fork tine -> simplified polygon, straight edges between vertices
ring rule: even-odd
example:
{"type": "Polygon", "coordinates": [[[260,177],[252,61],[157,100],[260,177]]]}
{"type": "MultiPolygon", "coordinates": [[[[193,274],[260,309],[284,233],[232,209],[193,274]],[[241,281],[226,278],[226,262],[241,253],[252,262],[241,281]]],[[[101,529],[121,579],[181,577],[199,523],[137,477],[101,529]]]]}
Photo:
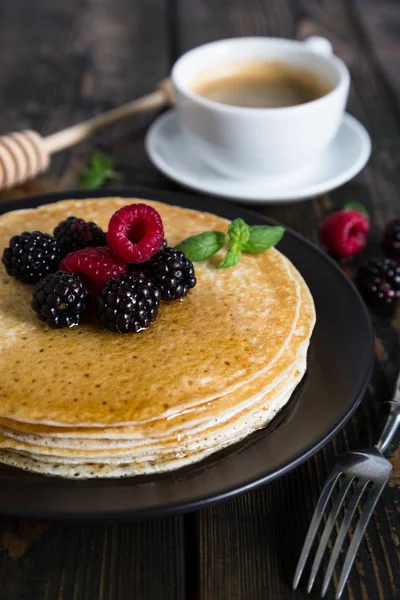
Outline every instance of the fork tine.
{"type": "Polygon", "coordinates": [[[372,488],[368,496],[368,498],[364,506],[355,530],[349,547],[346,556],[340,578],[336,595],[336,600],[339,600],[344,588],[356,555],[359,546],[371,516],[378,501],[385,487],[386,483],[375,483],[372,488]]]}
{"type": "Polygon", "coordinates": [[[333,528],[346,495],[354,478],[352,475],[346,475],[342,482],[342,485],[339,492],[336,497],[332,508],[330,512],[324,529],[317,550],[313,563],[307,587],[307,591],[309,594],[312,588],[322,559],[325,551],[333,528]]]}
{"type": "Polygon", "coordinates": [[[357,483],[352,495],[341,525],[339,532],[337,536],[324,579],[321,594],[322,599],[325,595],[329,584],[341,549],[349,527],[358,504],[363,493],[368,483],[368,480],[359,480],[357,483]]]}
{"type": "Polygon", "coordinates": [[[299,559],[296,569],[292,586],[294,590],[296,590],[307,560],[310,551],[322,517],[333,489],[341,473],[336,471],[331,473],[328,477],[315,509],[299,559]]]}

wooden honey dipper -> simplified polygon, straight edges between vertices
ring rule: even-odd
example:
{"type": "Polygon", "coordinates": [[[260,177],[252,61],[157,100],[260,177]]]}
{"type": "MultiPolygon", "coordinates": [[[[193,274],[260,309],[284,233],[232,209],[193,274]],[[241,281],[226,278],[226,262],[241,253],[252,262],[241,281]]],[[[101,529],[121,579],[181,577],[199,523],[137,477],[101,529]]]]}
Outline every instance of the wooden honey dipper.
{"type": "Polygon", "coordinates": [[[38,133],[31,130],[25,130],[8,134],[0,137],[0,189],[14,186],[34,177],[48,168],[50,161],[50,155],[81,142],[102,128],[138,114],[173,103],[172,88],[171,80],[169,78],[162,81],[153,92],[138,99],[106,112],[88,120],[72,126],[44,138],[38,133]]]}

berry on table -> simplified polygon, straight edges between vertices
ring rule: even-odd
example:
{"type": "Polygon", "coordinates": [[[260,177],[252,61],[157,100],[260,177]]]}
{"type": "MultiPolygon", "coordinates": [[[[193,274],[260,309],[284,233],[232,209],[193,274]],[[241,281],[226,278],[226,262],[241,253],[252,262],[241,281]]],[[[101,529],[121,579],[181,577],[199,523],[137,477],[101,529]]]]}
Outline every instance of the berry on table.
{"type": "Polygon", "coordinates": [[[54,230],[53,235],[59,244],[62,256],[75,251],[88,247],[106,246],[106,235],[104,231],[93,222],[87,222],[80,218],[69,216],[68,218],[60,222],[54,230]]]}
{"type": "Polygon", "coordinates": [[[47,275],[54,272],[58,269],[60,258],[60,249],[58,243],[51,235],[43,233],[39,231],[23,232],[22,234],[13,236],[9,242],[9,246],[3,250],[2,261],[8,274],[26,283],[34,284],[47,275]]]}
{"type": "Polygon", "coordinates": [[[141,270],[127,274],[121,275],[117,279],[108,281],[97,300],[96,305],[96,313],[101,322],[111,331],[123,334],[133,332],[137,333],[148,328],[157,317],[161,294],[159,289],[141,270]]]}
{"type": "Polygon", "coordinates": [[[319,234],[321,242],[329,253],[338,257],[344,257],[356,254],[365,248],[369,229],[369,221],[367,217],[359,211],[353,210],[343,210],[334,213],[325,219],[320,229],[319,234]]]}
{"type": "Polygon", "coordinates": [[[151,258],[160,248],[164,239],[164,231],[162,221],[158,212],[152,207],[142,203],[138,203],[122,207],[111,217],[108,228],[107,235],[107,243],[122,260],[129,263],[141,263],[151,258]]]}
{"type": "Polygon", "coordinates": [[[358,276],[358,282],[359,288],[366,301],[375,305],[390,305],[400,298],[400,264],[388,258],[377,258],[370,260],[360,268],[358,276]]]}
{"type": "Polygon", "coordinates": [[[382,240],[382,247],[386,255],[390,258],[400,263],[400,218],[396,218],[388,223],[385,228],[382,240]]]}
{"type": "Polygon", "coordinates": [[[197,282],[193,265],[191,261],[187,259],[183,252],[171,247],[166,247],[153,256],[149,261],[145,263],[142,267],[160,289],[163,300],[176,300],[183,297],[188,293],[190,289],[194,288],[197,282]]]}
{"type": "Polygon", "coordinates": [[[79,324],[86,311],[89,300],[89,294],[80,279],[67,272],[59,271],[48,275],[37,284],[34,289],[31,304],[32,309],[36,312],[40,320],[44,321],[50,326],[56,328],[71,327],[79,324]]]}
{"type": "Polygon", "coordinates": [[[60,262],[60,270],[71,272],[80,277],[90,292],[95,294],[100,292],[108,280],[117,278],[120,275],[128,272],[129,268],[108,246],[103,247],[91,248],[85,248],[69,254],[60,262]]]}

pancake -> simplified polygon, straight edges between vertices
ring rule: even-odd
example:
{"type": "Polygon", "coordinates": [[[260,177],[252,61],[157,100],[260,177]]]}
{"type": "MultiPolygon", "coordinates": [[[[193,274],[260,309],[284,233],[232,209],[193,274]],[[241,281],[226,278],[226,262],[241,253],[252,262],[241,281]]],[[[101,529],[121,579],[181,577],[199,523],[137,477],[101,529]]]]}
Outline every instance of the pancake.
{"type": "MultiPolygon", "coordinates": [[[[193,464],[222,449],[241,440],[273,418],[282,406],[290,399],[292,391],[282,398],[280,403],[270,406],[270,410],[266,421],[264,415],[265,407],[261,409],[262,413],[252,412],[254,426],[250,428],[247,420],[244,424],[238,422],[238,428],[216,445],[215,441],[210,445],[205,445],[202,449],[176,450],[165,453],[161,456],[159,452],[155,453],[142,454],[133,461],[128,455],[123,458],[97,457],[88,459],[84,461],[82,457],[77,458],[67,457],[49,456],[27,452],[15,452],[6,449],[0,450],[0,462],[26,470],[54,476],[83,479],[92,478],[114,478],[127,477],[135,475],[152,474],[172,470],[193,464]]],[[[300,380],[305,370],[298,372],[300,380]]]]}
{"type": "MultiPolygon", "coordinates": [[[[130,447],[133,443],[137,446],[143,447],[151,440],[156,440],[162,436],[158,429],[155,436],[149,427],[154,425],[154,421],[150,422],[145,432],[138,425],[112,428],[60,428],[27,424],[1,419],[0,432],[6,437],[38,446],[47,446],[51,448],[84,448],[97,449],[118,447],[123,448],[130,447]]],[[[283,367],[287,362],[287,355],[292,356],[293,348],[298,348],[301,355],[305,353],[314,323],[313,319],[314,309],[312,299],[304,282],[300,280],[301,297],[302,301],[297,326],[288,346],[286,355],[281,356],[275,368],[283,370],[275,381],[271,383],[267,374],[262,375],[258,395],[262,397],[265,406],[265,396],[269,393],[270,397],[287,386],[291,375],[296,368],[295,360],[285,372],[283,367]],[[265,387],[265,381],[269,382],[265,387]]],[[[185,436],[189,427],[191,433],[204,430],[215,420],[221,421],[226,420],[233,410],[239,412],[243,410],[243,405],[248,405],[251,394],[257,389],[253,381],[250,392],[246,392],[248,386],[236,393],[229,403],[229,394],[223,397],[223,406],[215,400],[199,407],[190,411],[186,411],[180,420],[178,426],[175,419],[168,419],[168,434],[173,436],[174,441],[178,435],[185,436]],[[203,416],[206,410],[205,423],[203,416]]]]}
{"type": "MultiPolygon", "coordinates": [[[[65,477],[117,477],[168,470],[192,463],[244,437],[269,422],[290,398],[306,368],[306,354],[315,319],[313,301],[305,282],[289,261],[274,248],[260,255],[244,255],[237,268],[216,270],[221,253],[209,260],[195,265],[198,284],[183,301],[161,304],[159,318],[150,329],[139,334],[120,336],[108,332],[93,322],[68,330],[52,330],[38,321],[29,306],[32,289],[0,272],[0,462],[36,472],[65,477]]],[[[96,222],[105,229],[111,215],[120,207],[138,200],[112,198],[77,201],[64,201],[31,210],[17,211],[0,216],[0,251],[11,236],[24,230],[51,231],[59,221],[72,214],[96,222]]],[[[227,230],[228,221],[211,214],[145,201],[161,213],[169,244],[174,245],[182,239],[205,230],[227,230]]]]}
{"type": "Polygon", "coordinates": [[[212,447],[216,449],[227,440],[236,439],[239,432],[243,437],[268,422],[281,406],[282,400],[286,403],[293,390],[305,372],[305,362],[304,357],[302,361],[298,364],[290,375],[290,380],[273,392],[255,400],[233,414],[229,411],[224,413],[225,419],[221,422],[211,423],[207,420],[208,427],[198,433],[190,431],[180,435],[178,445],[176,436],[163,440],[158,439],[154,440],[149,439],[145,445],[138,445],[134,443],[127,447],[114,446],[87,449],[86,444],[83,449],[58,447],[39,446],[0,435],[0,448],[12,449],[24,454],[43,459],[47,457],[56,462],[80,462],[85,459],[95,462],[118,462],[135,459],[139,461],[146,457],[154,459],[163,460],[164,456],[176,452],[179,445],[179,453],[197,451],[212,447]]]}
{"type": "MultiPolygon", "coordinates": [[[[128,424],[171,415],[206,399],[210,400],[234,390],[268,369],[283,351],[295,324],[299,307],[299,291],[286,259],[275,249],[259,255],[245,255],[236,269],[216,270],[215,263],[219,258],[195,265],[198,285],[183,301],[164,305],[156,325],[136,336],[117,336],[92,323],[62,332],[45,328],[36,318],[29,306],[31,290],[28,286],[10,279],[2,269],[0,277],[0,335],[4,341],[0,353],[0,413],[3,417],[33,423],[83,426],[128,424]],[[29,400],[25,396],[25,386],[29,386],[29,400]]],[[[113,211],[130,201],[125,199],[103,199],[55,203],[35,210],[17,211],[0,217],[0,247],[5,246],[10,236],[24,229],[50,231],[59,220],[70,214],[76,214],[87,220],[94,219],[105,228],[113,211]]],[[[157,203],[150,203],[161,213],[170,245],[188,236],[209,229],[226,230],[228,222],[216,216],[157,203]]]]}

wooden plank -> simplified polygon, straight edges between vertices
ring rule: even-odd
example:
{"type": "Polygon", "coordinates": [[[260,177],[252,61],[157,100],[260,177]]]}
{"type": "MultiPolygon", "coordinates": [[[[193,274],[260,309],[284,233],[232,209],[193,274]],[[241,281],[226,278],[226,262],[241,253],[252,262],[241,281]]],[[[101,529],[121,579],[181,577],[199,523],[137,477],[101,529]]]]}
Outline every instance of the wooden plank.
{"type": "Polygon", "coordinates": [[[400,65],[398,59],[398,42],[400,30],[400,14],[398,3],[392,0],[382,0],[378,3],[373,0],[355,0],[354,5],[358,17],[359,31],[364,38],[364,43],[369,45],[372,56],[372,62],[377,74],[386,90],[389,100],[392,104],[393,111],[398,120],[400,119],[400,65]]]}
{"type": "MultiPolygon", "coordinates": [[[[153,0],[149,3],[133,3],[128,0],[79,1],[17,0],[11,3],[4,1],[0,3],[0,132],[29,127],[46,134],[73,123],[147,92],[162,78],[169,69],[165,4],[163,0],[153,0]]],[[[0,523],[0,600],[87,600],[114,600],[118,598],[183,599],[184,589],[182,519],[178,517],[139,524],[99,525],[66,525],[7,522],[0,523]]],[[[137,182],[158,181],[145,157],[142,138],[151,116],[97,135],[96,139],[56,156],[46,178],[13,191],[11,195],[76,186],[78,174],[96,147],[114,156],[117,168],[137,182]]]]}
{"type": "MultiPolygon", "coordinates": [[[[32,3],[27,0],[1,3],[0,40],[0,69],[1,81],[0,114],[0,132],[29,128],[48,134],[149,92],[170,70],[169,46],[167,42],[166,7],[164,0],[152,0],[148,2],[132,2],[128,0],[81,1],[42,0],[32,3]]],[[[124,183],[157,184],[161,178],[145,156],[143,137],[154,113],[111,128],[98,134],[91,140],[55,156],[49,173],[42,185],[36,182],[35,189],[63,189],[77,187],[79,173],[87,164],[92,152],[96,148],[114,157],[116,169],[124,174],[124,183]]]]}
{"type": "MultiPolygon", "coordinates": [[[[398,201],[398,159],[400,148],[396,107],[382,77],[382,72],[396,91],[396,76],[378,42],[386,36],[387,22],[394,23],[394,4],[384,0],[382,20],[369,1],[366,14],[361,11],[363,4],[333,1],[243,0],[177,0],[168,3],[168,13],[162,0],[134,3],[124,0],[85,1],[38,0],[34,5],[27,0],[0,3],[0,131],[29,126],[47,133],[146,92],[168,72],[173,57],[194,45],[222,37],[252,34],[306,37],[314,32],[330,36],[336,52],[346,60],[351,68],[354,83],[349,105],[351,112],[368,125],[374,141],[374,155],[369,167],[355,180],[335,192],[307,203],[265,209],[265,213],[286,223],[316,241],[319,221],[331,210],[355,198],[368,206],[373,226],[372,251],[377,251],[380,227],[395,211],[398,201]],[[167,20],[171,36],[167,39],[165,24],[167,20]],[[373,23],[367,15],[375,14],[373,23]]],[[[182,540],[182,519],[136,525],[64,526],[17,523],[0,525],[0,600],[48,598],[82,599],[147,598],[229,599],[254,598],[292,599],[304,597],[289,590],[293,570],[313,508],[334,455],[346,449],[373,445],[380,431],[381,402],[387,399],[395,373],[400,316],[393,320],[374,317],[379,361],[366,399],[344,432],[306,465],[266,488],[229,503],[185,517],[185,541],[182,540]],[[186,555],[185,576],[179,559],[186,555]]],[[[350,599],[395,598],[399,562],[398,475],[383,497],[358,556],[345,596],[350,599]]],[[[55,159],[49,178],[26,189],[76,186],[77,176],[95,147],[112,154],[127,181],[163,187],[175,187],[152,169],[144,154],[143,136],[151,117],[109,131],[55,159]]],[[[351,274],[357,261],[344,264],[351,274]]],[[[398,474],[398,450],[392,458],[398,474]]]]}
{"type": "Polygon", "coordinates": [[[84,600],[114,600],[118,598],[129,598],[162,600],[169,599],[179,600],[184,598],[182,567],[179,561],[183,556],[181,519],[177,517],[134,524],[51,525],[16,522],[1,524],[0,529],[0,600],[84,600]]]}
{"type": "MultiPolygon", "coordinates": [[[[319,454],[293,473],[263,489],[226,504],[203,511],[196,516],[196,538],[200,564],[197,599],[277,598],[286,599],[303,598],[303,592],[294,593],[290,589],[291,580],[312,512],[334,456],[344,450],[372,446],[379,435],[382,421],[382,399],[388,399],[398,356],[398,340],[391,320],[374,317],[379,359],[367,397],[345,430],[319,454]]],[[[349,10],[346,2],[328,1],[322,2],[237,0],[227,3],[178,0],[178,17],[183,26],[179,32],[179,52],[204,42],[224,37],[247,35],[272,35],[303,38],[313,34],[325,35],[332,41],[336,53],[346,61],[352,72],[353,82],[348,109],[368,126],[373,138],[374,155],[368,168],[351,182],[332,193],[303,204],[268,207],[261,212],[290,226],[316,241],[319,224],[328,213],[350,201],[361,201],[370,211],[373,231],[369,252],[378,253],[379,236],[383,223],[395,214],[399,199],[395,158],[400,149],[396,125],[397,117],[358,32],[359,15],[349,10]]],[[[349,599],[394,598],[398,592],[399,540],[398,508],[396,497],[397,489],[393,487],[386,491],[361,547],[344,596],[349,599]]],[[[358,260],[344,262],[343,267],[353,277],[358,260]]]]}

